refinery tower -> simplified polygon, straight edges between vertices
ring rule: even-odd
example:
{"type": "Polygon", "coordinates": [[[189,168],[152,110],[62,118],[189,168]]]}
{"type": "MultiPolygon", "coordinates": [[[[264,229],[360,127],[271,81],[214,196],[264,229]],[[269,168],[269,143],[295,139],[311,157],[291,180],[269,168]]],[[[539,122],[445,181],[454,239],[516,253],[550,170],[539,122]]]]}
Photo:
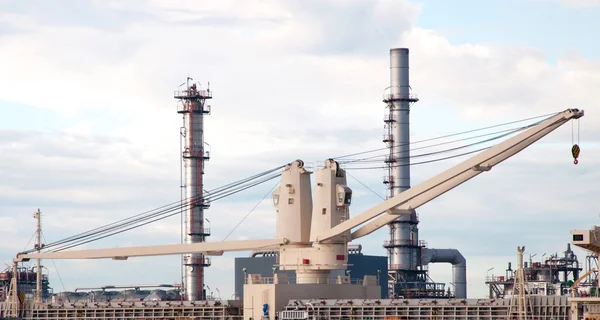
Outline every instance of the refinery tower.
{"type": "MultiPolygon", "coordinates": [[[[184,243],[191,243],[205,242],[210,233],[210,228],[205,228],[204,210],[208,209],[209,203],[204,200],[203,187],[204,162],[209,159],[209,152],[205,150],[205,144],[203,134],[204,115],[210,114],[210,105],[206,105],[206,100],[211,99],[212,95],[209,87],[205,90],[201,89],[199,84],[193,83],[193,79],[188,77],[185,83],[186,89],[175,91],[174,97],[178,100],[177,112],[183,115],[183,125],[180,130],[182,142],[182,148],[181,152],[183,169],[181,182],[182,192],[182,213],[184,229],[184,243]]],[[[210,259],[202,254],[187,254],[183,257],[185,300],[194,301],[207,299],[204,281],[204,268],[210,266],[210,259]]]]}

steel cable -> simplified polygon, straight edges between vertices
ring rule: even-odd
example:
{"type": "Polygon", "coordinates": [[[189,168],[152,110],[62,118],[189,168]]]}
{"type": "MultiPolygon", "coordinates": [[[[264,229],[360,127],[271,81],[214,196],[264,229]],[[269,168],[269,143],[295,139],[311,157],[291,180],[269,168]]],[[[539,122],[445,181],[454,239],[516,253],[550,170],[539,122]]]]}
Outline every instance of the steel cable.
{"type": "MultiPolygon", "coordinates": [[[[393,146],[395,147],[426,142],[442,139],[474,132],[480,131],[512,124],[523,122],[540,118],[547,118],[558,114],[558,112],[553,113],[532,117],[522,119],[503,123],[501,124],[489,126],[484,127],[465,131],[431,138],[415,141],[407,143],[401,143],[393,146]]],[[[382,147],[384,148],[379,148],[345,155],[336,157],[332,159],[340,159],[358,155],[380,151],[389,149],[389,147],[382,147]]]]}
{"type": "MultiPolygon", "coordinates": [[[[163,219],[174,214],[168,214],[176,210],[181,210],[182,207],[187,207],[191,204],[197,201],[196,197],[185,199],[184,202],[179,201],[168,204],[103,226],[56,241],[45,246],[45,249],[77,241],[116,230],[147,220],[163,215],[163,219]]],[[[259,184],[273,179],[280,175],[280,173],[272,174],[274,172],[284,167],[280,166],[229,184],[228,184],[207,192],[207,196],[203,197],[203,201],[215,201],[221,199],[259,184]],[[253,182],[252,180],[256,180],[267,175],[267,180],[264,179],[253,182]]],[[[36,250],[28,250],[23,253],[29,253],[36,250]]]]}
{"type": "MultiPolygon", "coordinates": [[[[143,220],[135,221],[119,226],[122,230],[114,231],[115,229],[110,229],[99,232],[91,236],[85,237],[88,239],[78,239],[81,241],[69,241],[74,243],[61,246],[59,248],[51,250],[51,252],[56,252],[61,251],[85,244],[112,236],[118,234],[137,228],[141,227],[160,220],[179,214],[182,209],[187,209],[195,205],[194,201],[187,201],[183,207],[178,205],[166,210],[162,211],[159,216],[155,215],[151,217],[147,217],[143,220]],[[127,227],[129,228],[122,229],[122,228],[127,227]],[[144,220],[150,220],[145,222],[144,220]],[[152,219],[153,217],[157,218],[152,219]]],[[[232,191],[215,199],[211,199],[211,201],[216,201],[255,186],[271,180],[277,178],[280,174],[274,174],[250,185],[232,191]]]]}

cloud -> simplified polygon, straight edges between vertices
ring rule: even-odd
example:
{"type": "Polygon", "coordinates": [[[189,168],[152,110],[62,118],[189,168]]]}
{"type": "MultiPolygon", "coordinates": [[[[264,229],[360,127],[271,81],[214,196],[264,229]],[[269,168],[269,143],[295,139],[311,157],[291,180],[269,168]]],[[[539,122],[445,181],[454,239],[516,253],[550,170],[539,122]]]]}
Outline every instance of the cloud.
{"type": "MultiPolygon", "coordinates": [[[[0,8],[10,13],[6,16],[19,15],[26,18],[30,22],[34,20],[41,24],[62,27],[82,27],[92,29],[100,29],[115,33],[123,31],[129,24],[135,21],[144,20],[151,17],[136,10],[128,10],[114,1],[110,1],[102,3],[95,1],[67,1],[66,6],[53,6],[44,1],[34,0],[25,5],[19,2],[0,3],[0,8]]],[[[31,30],[31,24],[19,24],[18,27],[22,30],[31,30]]],[[[130,1],[129,4],[132,7],[143,5],[143,1],[130,1]]]]}
{"type": "MultiPolygon", "coordinates": [[[[172,94],[188,74],[213,89],[212,114],[205,117],[205,137],[212,150],[205,177],[208,190],[300,158],[316,168],[326,158],[385,147],[382,142],[384,106],[380,98],[389,81],[388,48],[403,46],[410,47],[411,86],[422,99],[411,108],[412,141],[562,110],[572,105],[586,109],[588,115],[581,120],[581,164],[573,167],[570,154],[571,130],[569,123],[527,150],[419,209],[421,237],[433,247],[456,247],[469,261],[469,293],[478,298],[488,292],[480,278],[490,266],[489,250],[500,255],[492,262],[500,268],[514,253],[514,246],[525,244],[533,251],[562,249],[569,236],[565,224],[583,228],[596,221],[589,209],[597,186],[598,124],[595,89],[600,83],[600,63],[567,51],[555,65],[548,62],[545,53],[535,48],[487,43],[452,44],[439,31],[413,27],[421,7],[405,1],[352,2],[309,2],[301,1],[243,2],[154,1],[149,4],[110,2],[79,2],[68,7],[50,8],[41,2],[31,6],[3,7],[0,23],[5,27],[0,35],[0,105],[10,111],[5,117],[20,129],[0,131],[0,231],[6,230],[12,239],[0,252],[8,260],[24,247],[34,229],[31,213],[40,206],[47,240],[52,241],[179,200],[179,117],[172,94]],[[34,114],[42,108],[49,113],[44,130],[32,126],[26,117],[11,116],[16,104],[34,114]],[[580,212],[581,222],[572,222],[572,212],[580,212]]],[[[137,258],[127,262],[103,261],[56,261],[66,287],[133,282],[171,282],[179,280],[179,257],[137,258]],[[119,267],[121,277],[102,272],[119,267]]],[[[211,221],[212,241],[224,238],[276,181],[214,203],[205,215],[211,221]]],[[[91,248],[180,242],[179,215],[160,223],[87,245],[91,248]]],[[[228,239],[264,238],[274,236],[274,212],[268,197],[228,239]]],[[[240,253],[214,258],[206,277],[226,295],[232,289],[232,258],[240,253]]],[[[377,196],[350,177],[349,184],[355,191],[351,212],[355,215],[381,201],[377,196]]],[[[383,169],[351,170],[352,175],[380,195],[384,195],[383,169]]],[[[462,160],[463,158],[412,167],[413,186],[462,160]]],[[[389,231],[384,227],[371,236],[358,240],[369,254],[385,255],[381,246],[389,231]]],[[[448,282],[448,268],[434,266],[432,278],[448,282]]],[[[385,149],[364,156],[385,155],[385,149]]],[[[378,167],[381,163],[367,163],[359,166],[378,167]]]]}
{"type": "Polygon", "coordinates": [[[409,31],[421,8],[406,1],[349,2],[339,1],[324,2],[316,1],[293,1],[285,2],[290,18],[282,28],[274,33],[274,37],[270,41],[292,49],[310,54],[321,55],[346,55],[350,54],[367,55],[377,55],[381,49],[387,49],[385,44],[397,42],[404,32],[409,31]]]}
{"type": "MultiPolygon", "coordinates": [[[[415,29],[405,38],[405,43],[411,50],[411,70],[419,69],[412,73],[412,88],[426,88],[444,97],[445,101],[469,118],[481,120],[498,118],[517,114],[526,116],[543,114],[565,109],[569,106],[576,106],[582,109],[593,108],[593,88],[597,87],[600,83],[597,73],[600,68],[597,62],[587,60],[576,54],[565,54],[555,67],[548,63],[544,53],[537,49],[528,47],[500,46],[492,44],[471,44],[453,45],[445,38],[432,30],[415,29]],[[549,94],[552,92],[564,94],[549,94]]],[[[597,124],[596,119],[585,119],[597,124]]]]}
{"type": "Polygon", "coordinates": [[[589,7],[600,6],[600,1],[598,0],[560,0],[561,4],[571,7],[580,7],[578,8],[585,7],[589,7]]]}

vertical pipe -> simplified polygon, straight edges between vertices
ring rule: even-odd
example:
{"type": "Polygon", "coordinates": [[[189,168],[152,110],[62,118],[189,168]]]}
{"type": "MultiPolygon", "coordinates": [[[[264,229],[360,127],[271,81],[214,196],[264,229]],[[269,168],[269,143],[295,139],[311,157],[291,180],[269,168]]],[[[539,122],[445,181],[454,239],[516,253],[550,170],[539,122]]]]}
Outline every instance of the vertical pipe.
{"type": "Polygon", "coordinates": [[[408,97],[410,93],[409,78],[409,50],[406,48],[396,48],[390,50],[390,91],[394,99],[392,113],[394,121],[392,153],[396,156],[393,173],[394,183],[392,197],[410,188],[410,153],[409,146],[410,140],[409,101],[403,98],[408,97]]]}
{"type": "MultiPolygon", "coordinates": [[[[410,188],[410,123],[409,116],[411,103],[418,101],[410,96],[409,71],[409,50],[405,48],[395,48],[390,50],[390,92],[389,99],[390,115],[393,120],[391,127],[392,140],[391,147],[391,174],[393,183],[390,183],[390,195],[395,196],[410,188]]],[[[418,222],[416,213],[409,216],[401,216],[390,224],[390,242],[392,246],[389,251],[390,269],[416,271],[419,264],[418,230],[417,226],[418,222]]],[[[414,279],[407,279],[408,274],[404,274],[404,281],[414,281],[414,279]]]]}
{"type": "MultiPolygon", "coordinates": [[[[184,146],[182,155],[184,164],[185,201],[190,203],[185,209],[185,244],[204,242],[207,234],[203,228],[205,203],[203,197],[203,168],[204,162],[203,119],[205,99],[210,98],[210,92],[197,89],[194,83],[191,87],[188,82],[187,90],[175,94],[180,99],[184,107],[178,112],[183,114],[184,122],[184,146]]],[[[204,276],[205,258],[203,254],[185,254],[184,259],[185,294],[188,301],[205,300],[204,289],[204,276]]]]}
{"type": "MultiPolygon", "coordinates": [[[[186,217],[187,222],[186,231],[186,243],[192,243],[203,242],[202,232],[203,210],[201,202],[202,194],[202,113],[195,113],[198,108],[196,101],[189,101],[190,112],[186,113],[186,126],[188,130],[186,140],[186,149],[188,154],[185,156],[186,182],[186,199],[195,199],[192,205],[188,207],[186,217]]],[[[203,287],[203,254],[190,254],[188,260],[186,268],[186,284],[188,300],[200,300],[204,297],[202,293],[203,287]]]]}
{"type": "MultiPolygon", "coordinates": [[[[466,260],[462,254],[456,249],[435,249],[425,248],[422,249],[423,265],[431,263],[451,263],[453,267],[453,275],[452,279],[455,289],[455,297],[458,299],[467,299],[466,274],[466,260]]],[[[493,291],[490,284],[490,297],[493,291]]]]}
{"type": "MultiPolygon", "coordinates": [[[[42,303],[42,278],[41,259],[37,258],[36,261],[37,268],[36,272],[36,286],[35,303],[42,303]]],[[[41,250],[42,246],[41,237],[41,213],[39,209],[34,213],[34,217],[36,220],[37,229],[36,231],[37,235],[36,244],[37,253],[39,254],[41,250]]]]}
{"type": "MultiPolygon", "coordinates": [[[[180,243],[184,244],[185,224],[184,213],[184,176],[183,174],[184,170],[183,157],[179,163],[180,167],[180,243]]],[[[185,121],[184,121],[180,130],[179,144],[180,146],[179,154],[183,156],[183,141],[185,138],[185,121]]],[[[180,278],[181,282],[180,293],[180,299],[185,295],[182,289],[185,288],[184,283],[185,283],[184,272],[184,262],[182,263],[180,269],[180,278]]],[[[185,261],[185,256],[183,253],[180,257],[181,261],[185,261]]]]}

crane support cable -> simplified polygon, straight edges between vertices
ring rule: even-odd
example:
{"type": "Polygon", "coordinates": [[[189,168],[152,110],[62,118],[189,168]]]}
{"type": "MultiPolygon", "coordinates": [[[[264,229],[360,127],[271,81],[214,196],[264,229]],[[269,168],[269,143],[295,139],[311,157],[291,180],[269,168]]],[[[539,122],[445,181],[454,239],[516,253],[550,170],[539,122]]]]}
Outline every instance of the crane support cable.
{"type": "MultiPolygon", "coordinates": [[[[73,236],[64,239],[47,245],[45,249],[63,245],[57,250],[61,250],[72,247],[69,243],[80,243],[78,245],[101,239],[105,237],[123,232],[154,222],[176,215],[179,212],[173,212],[191,206],[197,199],[191,198],[169,204],[104,226],[73,236]],[[150,220],[146,224],[142,222],[150,220]],[[95,237],[91,240],[85,240],[93,237],[95,237]],[[123,228],[125,230],[116,231],[123,228]]],[[[206,192],[207,196],[203,197],[203,201],[207,203],[218,200],[276,178],[279,174],[268,176],[266,180],[251,181],[263,177],[284,167],[280,166],[249,177],[206,192]]],[[[424,154],[414,155],[409,158],[416,158],[449,152],[494,140],[529,127],[532,125],[513,129],[508,133],[470,144],[448,149],[424,154]]],[[[364,163],[369,162],[364,160],[375,158],[373,157],[355,160],[339,161],[343,164],[360,162],[364,163]]],[[[426,146],[413,149],[423,149],[431,146],[426,146]]],[[[473,137],[458,140],[472,139],[473,137]]],[[[364,169],[362,168],[348,168],[351,169],[364,169]]],[[[499,132],[505,132],[508,130],[503,130],[499,132]]],[[[438,145],[450,143],[445,142],[438,145]]],[[[488,134],[478,136],[487,136],[488,134]]]]}
{"type": "MultiPolygon", "coordinates": [[[[488,126],[484,127],[460,132],[426,139],[411,142],[407,143],[401,143],[393,146],[397,147],[409,144],[417,144],[437,140],[456,136],[471,133],[485,130],[499,127],[522,122],[528,121],[541,118],[546,118],[541,120],[542,121],[550,117],[555,116],[558,112],[553,113],[532,117],[522,119],[503,123],[496,125],[488,126]]],[[[381,148],[373,149],[365,151],[334,157],[333,159],[339,159],[380,151],[390,149],[387,147],[383,147],[381,148]]]]}
{"type": "MultiPolygon", "coordinates": [[[[482,151],[489,149],[492,146],[487,146],[489,147],[486,147],[455,155],[424,161],[414,163],[398,165],[398,167],[412,166],[417,165],[432,163],[455,158],[463,156],[482,151]]],[[[384,169],[386,168],[382,165],[383,166],[365,167],[356,167],[352,168],[344,167],[345,170],[361,170],[380,169],[384,169]]]]}
{"type": "MultiPolygon", "coordinates": [[[[116,231],[106,234],[102,235],[98,235],[94,238],[80,241],[73,244],[70,244],[60,247],[57,249],[52,250],[52,252],[56,252],[61,251],[75,247],[81,245],[102,239],[121,233],[140,227],[144,226],[157,221],[179,214],[181,207],[177,206],[172,210],[163,213],[164,216],[153,219],[127,228],[122,230],[116,231]]],[[[276,174],[265,178],[249,186],[235,190],[226,195],[211,201],[218,200],[227,196],[234,194],[252,187],[274,179],[280,175],[276,174]]],[[[183,209],[186,209],[190,207],[196,205],[192,202],[188,202],[183,209]]]]}
{"type": "MultiPolygon", "coordinates": [[[[519,132],[523,130],[527,129],[539,123],[539,121],[530,125],[514,128],[497,131],[493,132],[470,137],[449,141],[428,145],[422,147],[412,148],[408,150],[411,152],[434,147],[474,139],[492,135],[502,133],[508,133],[508,135],[519,132]]],[[[356,159],[348,159],[338,161],[341,163],[364,162],[362,161],[384,157],[390,155],[390,152],[382,154],[356,159]]],[[[482,141],[467,145],[468,146],[477,144],[482,143],[489,140],[482,141]]],[[[399,151],[393,154],[396,155],[402,153],[402,151],[399,151]]],[[[498,137],[503,137],[507,135],[502,135],[498,137]]],[[[384,149],[389,150],[389,147],[384,149]]],[[[497,139],[497,137],[493,139],[491,140],[497,139]]],[[[453,150],[451,149],[445,149],[448,150],[453,150]]],[[[435,152],[431,154],[436,154],[435,152]]]]}
{"type": "Polygon", "coordinates": [[[112,235],[115,234],[130,230],[136,227],[135,224],[154,218],[156,219],[150,221],[157,221],[174,215],[179,214],[181,209],[189,208],[193,202],[189,201],[182,206],[178,206],[167,209],[164,210],[155,215],[149,216],[139,220],[127,222],[116,227],[95,232],[91,234],[78,238],[73,239],[69,241],[64,242],[58,242],[54,243],[50,246],[46,246],[44,249],[54,248],[58,246],[60,248],[51,250],[54,252],[63,250],[68,247],[76,245],[79,245],[100,239],[106,237],[106,234],[112,235]],[[119,230],[133,225],[133,227],[128,228],[124,230],[119,230]],[[85,240],[95,237],[97,237],[91,240],[85,240]]]}
{"type": "MultiPolygon", "coordinates": [[[[93,238],[89,239],[83,239],[79,241],[72,244],[67,244],[56,249],[50,250],[52,252],[56,252],[61,251],[92,242],[112,236],[121,233],[149,224],[180,213],[178,208],[174,209],[176,210],[170,211],[168,215],[151,220],[125,229],[112,232],[104,235],[100,234],[93,238]]],[[[184,207],[185,208],[190,207],[190,203],[184,207]]]]}
{"type": "MultiPolygon", "coordinates": [[[[145,212],[144,216],[137,215],[132,218],[121,220],[117,226],[116,223],[110,224],[103,228],[98,228],[94,229],[90,232],[71,237],[48,245],[47,248],[63,245],[54,251],[62,250],[101,239],[136,228],[176,215],[179,210],[186,209],[193,205],[196,199],[187,199],[183,202],[177,202],[158,208],[163,210],[145,212]]],[[[279,174],[270,175],[263,179],[255,182],[244,185],[244,183],[250,182],[252,178],[260,177],[276,170],[272,169],[245,179],[239,180],[243,183],[234,183],[228,184],[229,188],[224,187],[216,188],[217,192],[208,192],[204,199],[208,203],[218,200],[276,178],[279,174]]],[[[414,158],[428,156],[453,151],[475,145],[494,140],[523,129],[523,128],[512,129],[513,131],[488,139],[474,143],[445,150],[425,154],[415,155],[410,158],[414,158]]],[[[349,168],[352,169],[362,169],[360,168],[349,168]]]]}
{"type": "MultiPolygon", "coordinates": [[[[98,240],[134,229],[179,214],[182,208],[180,205],[161,212],[162,216],[151,219],[144,219],[150,221],[145,221],[141,220],[127,223],[119,227],[123,230],[109,229],[81,239],[79,239],[63,245],[56,249],[50,250],[53,252],[61,251],[98,240]]],[[[216,200],[220,199],[247,189],[271,180],[278,177],[278,174],[274,174],[263,179],[249,186],[235,190],[226,195],[222,196],[216,200]]],[[[183,207],[184,210],[195,205],[196,205],[193,201],[188,201],[183,207]]]]}
{"type": "MultiPolygon", "coordinates": [[[[82,233],[77,234],[55,242],[47,244],[43,249],[47,249],[72,242],[80,241],[80,240],[123,228],[142,221],[151,219],[162,215],[166,215],[176,210],[181,210],[182,207],[188,206],[198,201],[197,197],[193,197],[188,199],[184,199],[184,202],[178,201],[117,221],[82,233]]],[[[207,192],[210,193],[201,200],[205,201],[215,201],[242,191],[280,176],[279,170],[285,166],[280,166],[238,181],[234,182],[207,192]]],[[[29,250],[24,253],[32,252],[36,250],[29,250]]]]}
{"type": "MultiPolygon", "coordinates": [[[[283,165],[205,192],[205,196],[200,199],[194,197],[182,200],[159,207],[82,233],[77,234],[55,242],[47,244],[44,249],[55,247],[60,247],[54,250],[63,250],[130,230],[180,213],[181,209],[196,205],[198,201],[210,203],[279,177],[281,173],[275,173],[285,166],[283,165]]],[[[416,144],[475,132],[554,115],[558,113],[553,113],[534,117],[528,118],[461,132],[412,142],[407,144],[416,144]]],[[[458,150],[497,139],[533,126],[533,125],[499,131],[495,133],[507,132],[508,133],[481,141],[449,149],[411,156],[409,158],[425,157],[458,150]]],[[[374,158],[390,155],[386,154],[359,159],[352,159],[340,160],[340,164],[345,164],[375,162],[374,158]]],[[[490,147],[447,157],[413,163],[408,165],[416,165],[446,160],[484,150],[490,147]]],[[[412,149],[417,150],[476,138],[490,135],[494,133],[489,133],[412,149]]],[[[389,149],[387,147],[364,151],[337,157],[332,159],[342,159],[350,157],[389,149]]],[[[378,169],[384,167],[367,167],[347,168],[351,170],[364,169],[378,169]]],[[[23,253],[29,253],[36,250],[28,250],[23,253]]]]}
{"type": "MultiPolygon", "coordinates": [[[[534,124],[527,126],[518,128],[490,138],[467,144],[451,148],[425,153],[420,154],[394,158],[396,160],[412,159],[416,158],[427,157],[444,153],[452,152],[458,150],[467,148],[489,142],[500,139],[519,132],[536,125],[534,124]]],[[[389,153],[384,155],[379,155],[361,159],[357,159],[349,161],[341,161],[340,164],[348,164],[360,162],[361,163],[366,163],[381,162],[381,160],[374,160],[374,158],[384,156],[389,156],[389,153]]],[[[393,154],[399,154],[399,152],[393,154]]]]}
{"type": "MultiPolygon", "coordinates": [[[[93,235],[107,231],[114,230],[141,221],[153,218],[160,215],[179,209],[183,206],[191,204],[198,200],[194,197],[187,199],[182,203],[181,201],[174,202],[164,206],[124,219],[117,222],[106,225],[102,227],[93,229],[89,231],[73,236],[64,239],[47,245],[46,247],[50,247],[56,245],[78,240],[84,237],[93,236],[93,235]]],[[[214,195],[216,196],[231,190],[225,189],[222,191],[214,195]]],[[[211,201],[213,196],[212,194],[204,199],[210,201],[211,201]]],[[[233,191],[227,194],[232,194],[238,192],[234,188],[233,191]]]]}
{"type": "Polygon", "coordinates": [[[346,174],[355,180],[359,183],[364,187],[370,191],[374,194],[381,199],[385,201],[386,199],[380,195],[357,178],[352,175],[348,172],[346,172],[346,174]]]}
{"type": "Polygon", "coordinates": [[[222,241],[225,241],[245,220],[265,199],[269,196],[278,185],[280,183],[276,183],[254,206],[238,223],[236,226],[234,226],[232,230],[226,235],[222,241]]]}

